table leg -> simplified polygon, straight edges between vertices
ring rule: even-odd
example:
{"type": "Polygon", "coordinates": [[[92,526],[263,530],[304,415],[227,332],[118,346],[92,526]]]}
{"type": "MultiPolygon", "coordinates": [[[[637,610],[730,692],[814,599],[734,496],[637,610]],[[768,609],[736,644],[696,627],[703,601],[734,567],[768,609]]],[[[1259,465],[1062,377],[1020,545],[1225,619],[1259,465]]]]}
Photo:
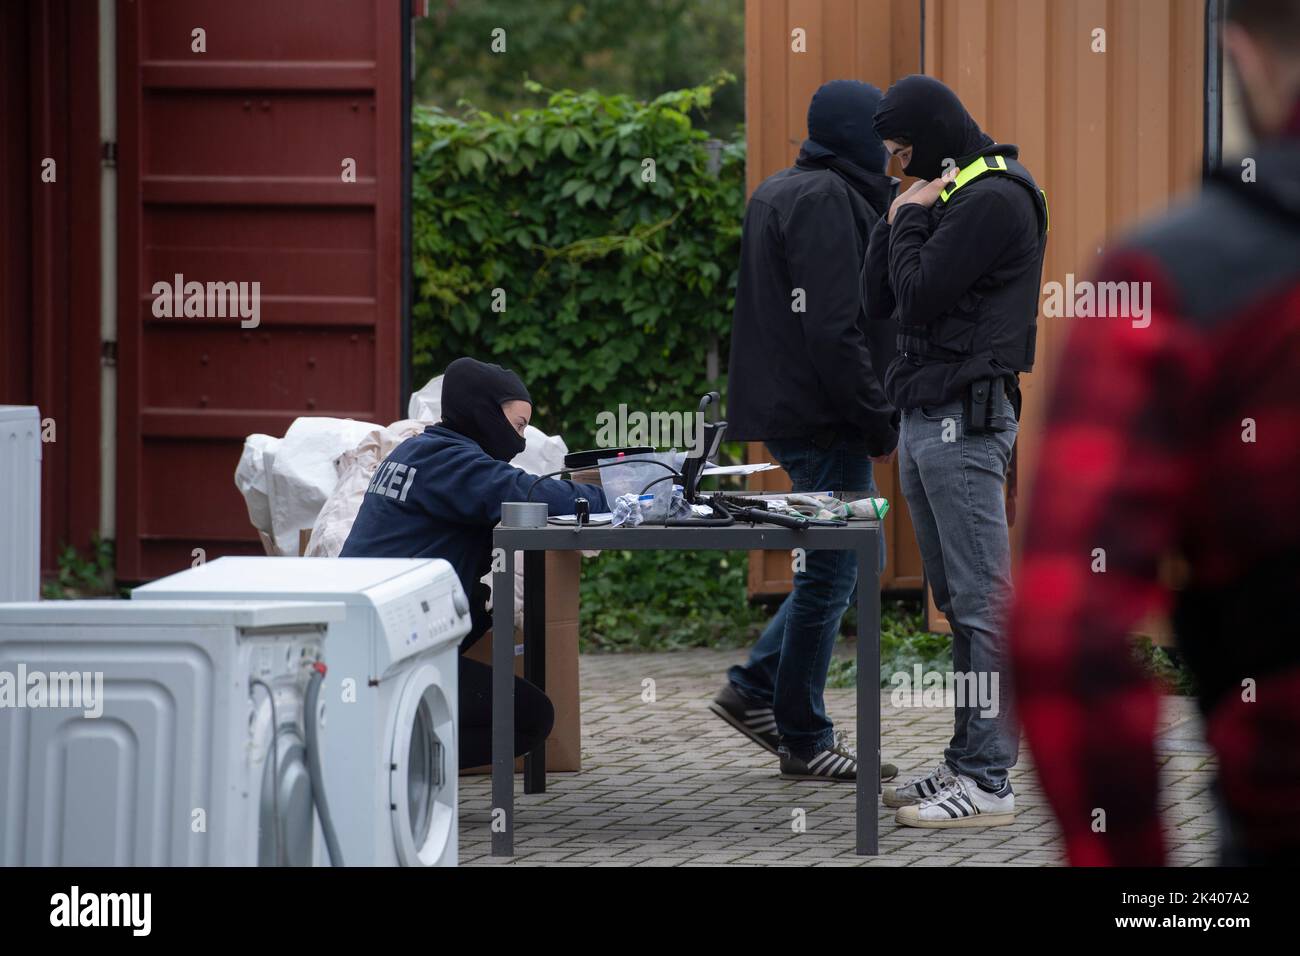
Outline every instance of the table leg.
{"type": "Polygon", "coordinates": [[[880,601],[877,530],[869,539],[869,546],[857,548],[858,575],[857,588],[857,731],[859,760],[856,787],[856,854],[861,855],[877,855],[881,752],[880,747],[881,726],[879,679],[880,661],[880,601]]]}
{"type": "MultiPolygon", "coordinates": [[[[544,691],[546,684],[546,625],[545,589],[546,551],[524,551],[524,679],[544,691]]],[[[544,793],[546,789],[546,741],[524,757],[524,794],[544,793]]]]}
{"type": "Polygon", "coordinates": [[[492,856],[513,856],[514,748],[514,553],[510,548],[499,554],[494,548],[493,563],[494,571],[493,586],[492,669],[492,803],[491,811],[492,856]]]}

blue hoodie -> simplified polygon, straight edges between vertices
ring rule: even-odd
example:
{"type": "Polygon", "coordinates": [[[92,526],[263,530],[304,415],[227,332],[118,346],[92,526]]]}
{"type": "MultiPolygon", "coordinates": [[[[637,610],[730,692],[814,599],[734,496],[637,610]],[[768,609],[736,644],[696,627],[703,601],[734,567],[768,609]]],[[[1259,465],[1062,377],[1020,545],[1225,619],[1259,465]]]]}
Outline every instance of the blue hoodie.
{"type": "MultiPolygon", "coordinates": [[[[502,502],[526,500],[537,477],[488,455],[475,441],[439,424],[399,444],[377,469],[339,557],[392,557],[443,558],[452,564],[471,604],[476,626],[462,649],[481,633],[486,620],[486,590],[478,580],[491,569],[492,529],[499,522],[502,502]]],[[[547,502],[551,515],[574,513],[575,498],[587,497],[593,513],[609,510],[600,486],[544,478],[536,486],[531,500],[547,502]]]]}

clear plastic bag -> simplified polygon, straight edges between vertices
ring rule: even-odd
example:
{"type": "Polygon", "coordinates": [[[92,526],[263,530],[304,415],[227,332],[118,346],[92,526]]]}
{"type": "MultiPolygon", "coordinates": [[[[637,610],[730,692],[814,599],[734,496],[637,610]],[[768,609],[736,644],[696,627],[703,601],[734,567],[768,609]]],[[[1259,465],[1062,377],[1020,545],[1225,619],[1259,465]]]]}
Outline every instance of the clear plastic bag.
{"type": "Polygon", "coordinates": [[[631,493],[627,493],[619,496],[612,501],[612,527],[636,527],[644,521],[644,513],[641,504],[637,496],[631,493]]]}
{"type": "Polygon", "coordinates": [[[638,499],[644,494],[653,496],[652,500],[641,504],[644,520],[661,521],[669,516],[673,495],[673,480],[678,456],[670,452],[663,452],[604,459],[600,459],[602,484],[608,501],[629,494],[638,499]]]}

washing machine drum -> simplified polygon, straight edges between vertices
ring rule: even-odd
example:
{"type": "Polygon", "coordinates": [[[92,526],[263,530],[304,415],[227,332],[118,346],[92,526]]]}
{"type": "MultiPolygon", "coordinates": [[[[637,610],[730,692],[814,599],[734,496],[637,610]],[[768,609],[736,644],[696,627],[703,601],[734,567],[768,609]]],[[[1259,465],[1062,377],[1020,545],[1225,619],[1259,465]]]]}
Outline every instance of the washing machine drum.
{"type": "Polygon", "coordinates": [[[405,866],[431,866],[437,863],[455,836],[452,832],[454,817],[456,758],[453,715],[447,699],[439,685],[440,675],[436,667],[425,664],[409,675],[399,696],[390,763],[390,803],[398,861],[405,866]]]}
{"type": "Polygon", "coordinates": [[[274,757],[269,749],[264,764],[260,797],[258,866],[311,866],[313,862],[313,841],[314,809],[305,745],[296,724],[282,724],[277,730],[274,757]]]}

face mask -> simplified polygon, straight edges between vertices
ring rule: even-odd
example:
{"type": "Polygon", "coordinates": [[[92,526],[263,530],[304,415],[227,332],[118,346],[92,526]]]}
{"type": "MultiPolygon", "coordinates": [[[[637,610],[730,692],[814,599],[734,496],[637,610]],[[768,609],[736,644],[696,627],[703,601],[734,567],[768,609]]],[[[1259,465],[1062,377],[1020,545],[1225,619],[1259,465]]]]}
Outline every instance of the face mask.
{"type": "Polygon", "coordinates": [[[994,142],[983,133],[952,90],[934,78],[921,75],[906,76],[890,87],[882,99],[873,119],[874,129],[881,139],[904,140],[912,144],[912,156],[905,170],[907,175],[929,180],[939,177],[945,170],[945,159],[958,164],[994,142]]]}
{"type": "Polygon", "coordinates": [[[498,365],[483,363],[470,358],[461,358],[451,362],[444,375],[442,390],[442,424],[476,442],[491,458],[507,462],[525,450],[526,440],[515,430],[502,409],[502,403],[513,400],[532,401],[528,391],[515,373],[498,365]]]}
{"type": "Polygon", "coordinates": [[[809,106],[807,124],[809,140],[871,173],[883,173],[888,158],[883,144],[872,129],[872,119],[881,99],[881,91],[868,83],[851,80],[835,80],[824,84],[816,91],[809,106]]]}

